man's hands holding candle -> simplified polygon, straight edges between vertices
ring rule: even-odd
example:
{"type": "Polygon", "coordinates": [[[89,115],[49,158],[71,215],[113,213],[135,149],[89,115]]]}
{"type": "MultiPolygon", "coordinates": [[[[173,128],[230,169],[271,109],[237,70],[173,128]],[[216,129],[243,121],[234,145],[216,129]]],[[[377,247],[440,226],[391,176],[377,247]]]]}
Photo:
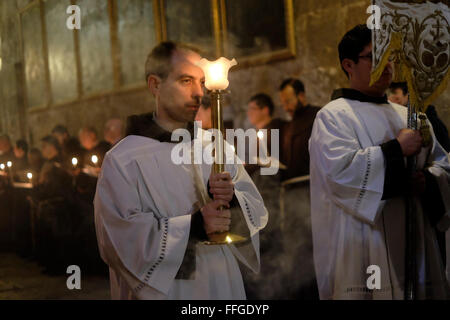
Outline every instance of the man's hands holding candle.
{"type": "Polygon", "coordinates": [[[231,220],[230,203],[233,198],[234,192],[234,186],[230,175],[227,171],[222,173],[211,173],[209,180],[209,191],[213,196],[213,201],[205,205],[201,210],[204,222],[204,227],[207,234],[219,233],[229,231],[231,220]]]}

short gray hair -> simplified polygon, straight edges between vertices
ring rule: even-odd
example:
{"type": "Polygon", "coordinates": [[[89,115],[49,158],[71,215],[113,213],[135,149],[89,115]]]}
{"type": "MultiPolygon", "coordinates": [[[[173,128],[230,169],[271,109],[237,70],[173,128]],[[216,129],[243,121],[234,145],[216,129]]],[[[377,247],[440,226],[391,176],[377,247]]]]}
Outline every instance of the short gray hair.
{"type": "Polygon", "coordinates": [[[200,54],[200,50],[197,48],[188,44],[180,43],[170,41],[166,41],[160,43],[151,51],[147,57],[145,64],[145,76],[147,82],[150,75],[156,75],[163,79],[167,78],[171,70],[171,59],[174,52],[178,50],[191,51],[200,54]]]}

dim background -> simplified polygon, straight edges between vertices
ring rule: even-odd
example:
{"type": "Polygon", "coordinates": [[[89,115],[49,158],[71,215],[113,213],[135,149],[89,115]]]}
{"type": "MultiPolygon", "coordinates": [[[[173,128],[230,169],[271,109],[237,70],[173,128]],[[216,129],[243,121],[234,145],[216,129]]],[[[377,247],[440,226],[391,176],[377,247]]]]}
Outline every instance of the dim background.
{"type": "MultiPolygon", "coordinates": [[[[73,136],[81,126],[92,125],[102,132],[105,121],[113,116],[125,119],[128,115],[152,111],[155,107],[153,99],[146,90],[144,78],[144,64],[146,56],[153,46],[164,39],[188,42],[201,46],[209,58],[216,58],[221,55],[237,59],[241,67],[230,73],[230,88],[225,117],[234,121],[235,127],[248,127],[245,112],[248,99],[259,91],[270,94],[279,106],[277,90],[282,80],[288,77],[299,77],[305,84],[310,104],[321,106],[327,103],[333,90],[346,85],[346,79],[339,66],[337,44],[345,32],[358,23],[364,23],[368,17],[366,10],[371,1],[339,0],[268,0],[264,1],[248,0],[76,0],[1,0],[0,5],[0,132],[8,133],[13,141],[25,137],[33,146],[57,124],[66,125],[73,136]],[[72,3],[81,7],[81,30],[75,31],[66,29],[67,8],[72,3]]],[[[450,93],[448,88],[435,102],[439,116],[450,128],[450,93]]],[[[283,111],[277,106],[276,115],[284,117],[283,111]]]]}

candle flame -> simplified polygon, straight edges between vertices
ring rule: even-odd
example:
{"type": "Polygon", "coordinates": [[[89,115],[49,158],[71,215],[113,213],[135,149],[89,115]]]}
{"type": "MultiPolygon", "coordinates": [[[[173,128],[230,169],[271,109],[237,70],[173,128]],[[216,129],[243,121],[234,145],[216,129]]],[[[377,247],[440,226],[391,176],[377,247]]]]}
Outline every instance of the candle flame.
{"type": "Polygon", "coordinates": [[[31,180],[33,176],[34,175],[30,172],[27,173],[27,178],[31,180]]]}
{"type": "Polygon", "coordinates": [[[0,164],[0,169],[3,170],[5,169],[5,165],[3,164],[4,163],[0,164]]]}
{"type": "Polygon", "coordinates": [[[205,75],[205,87],[210,90],[223,90],[227,88],[229,84],[228,77],[228,72],[231,67],[237,64],[237,62],[235,59],[229,60],[223,57],[222,57],[214,61],[210,61],[204,58],[201,59],[197,64],[203,71],[205,75]]]}
{"type": "Polygon", "coordinates": [[[226,236],[225,242],[226,241],[228,243],[232,243],[232,238],[231,240],[230,236],[226,236]]]}
{"type": "Polygon", "coordinates": [[[263,139],[264,137],[264,133],[262,131],[258,131],[257,134],[257,135],[259,139],[263,139]]]}
{"type": "Polygon", "coordinates": [[[92,155],[91,159],[92,163],[97,164],[98,160],[98,157],[96,155],[92,155]]]}
{"type": "Polygon", "coordinates": [[[73,166],[75,166],[79,163],[78,162],[77,158],[73,157],[75,158],[72,158],[72,162],[73,166]]]}
{"type": "Polygon", "coordinates": [[[9,168],[12,167],[12,163],[13,162],[9,161],[8,160],[7,165],[9,168]]]}

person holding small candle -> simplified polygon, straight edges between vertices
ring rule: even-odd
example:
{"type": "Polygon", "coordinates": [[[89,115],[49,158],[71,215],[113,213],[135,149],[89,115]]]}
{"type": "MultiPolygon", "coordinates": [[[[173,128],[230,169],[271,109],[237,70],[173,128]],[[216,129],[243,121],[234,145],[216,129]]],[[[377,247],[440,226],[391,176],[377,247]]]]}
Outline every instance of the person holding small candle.
{"type": "Polygon", "coordinates": [[[102,164],[104,156],[111,147],[109,143],[103,140],[101,142],[98,138],[97,130],[93,127],[87,126],[80,129],[79,134],[79,139],[81,146],[85,149],[84,158],[84,164],[96,168],[100,168],[102,164]],[[95,159],[98,161],[91,161],[95,159]]]}
{"type": "MultiPolygon", "coordinates": [[[[200,58],[198,53],[188,46],[171,42],[163,42],[153,49],[147,58],[146,69],[148,88],[156,100],[156,113],[130,117],[128,121],[127,134],[105,157],[94,200],[97,235],[101,256],[110,267],[111,293],[113,299],[246,299],[242,278],[237,259],[242,261],[256,272],[259,268],[259,249],[258,230],[264,227],[267,221],[267,212],[261,197],[242,165],[225,165],[228,172],[211,175],[211,163],[176,165],[171,158],[171,151],[178,143],[171,139],[173,130],[182,129],[194,139],[199,139],[199,131],[194,132],[193,122],[204,94],[205,74],[198,65],[200,58]],[[249,240],[238,247],[233,244],[207,245],[203,243],[217,232],[227,231],[240,229],[248,234],[249,240]]],[[[206,141],[197,140],[200,144],[206,141]]]]}
{"type": "MultiPolygon", "coordinates": [[[[258,157],[262,156],[262,153],[267,153],[267,156],[271,156],[271,130],[274,129],[279,130],[279,137],[281,138],[283,134],[283,129],[287,122],[278,118],[273,118],[275,107],[271,97],[264,93],[260,93],[253,96],[249,99],[247,111],[247,116],[249,121],[258,131],[258,139],[264,139],[268,143],[260,153],[259,148],[259,142],[257,145],[257,153],[258,157]],[[264,132],[260,129],[266,129],[265,133],[266,137],[264,137],[264,132]]],[[[261,166],[257,165],[250,165],[246,165],[246,169],[251,176],[253,172],[261,166]]],[[[280,140],[275,143],[280,143],[280,140]]]]}
{"type": "Polygon", "coordinates": [[[13,164],[14,171],[21,171],[25,170],[29,167],[27,153],[28,155],[28,143],[24,140],[21,139],[16,142],[16,146],[14,148],[14,154],[15,156],[13,162],[12,160],[13,164]]]}

